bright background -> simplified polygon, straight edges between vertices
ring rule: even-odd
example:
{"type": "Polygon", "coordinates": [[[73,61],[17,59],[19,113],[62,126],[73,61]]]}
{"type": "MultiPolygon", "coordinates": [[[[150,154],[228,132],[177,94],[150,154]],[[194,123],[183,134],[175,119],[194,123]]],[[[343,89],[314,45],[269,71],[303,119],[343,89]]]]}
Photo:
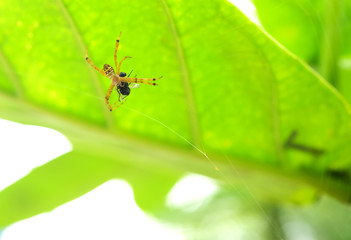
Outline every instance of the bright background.
{"type": "MultiPolygon", "coordinates": [[[[132,188],[125,181],[117,180],[111,180],[88,193],[72,201],[57,208],[51,212],[38,215],[29,219],[18,222],[5,229],[2,233],[0,240],[31,239],[149,239],[168,239],[183,239],[182,230],[160,223],[155,219],[143,213],[134,201],[132,188]]],[[[0,190],[11,184],[28,173],[35,167],[43,164],[58,156],[71,150],[71,146],[68,140],[60,133],[51,129],[35,126],[28,126],[0,119],[0,144],[1,148],[0,159],[5,161],[0,161],[0,190]]],[[[198,207],[201,202],[212,195],[217,190],[214,182],[205,177],[197,175],[189,175],[177,183],[169,195],[168,201],[169,205],[183,207],[183,206],[198,207]]]]}

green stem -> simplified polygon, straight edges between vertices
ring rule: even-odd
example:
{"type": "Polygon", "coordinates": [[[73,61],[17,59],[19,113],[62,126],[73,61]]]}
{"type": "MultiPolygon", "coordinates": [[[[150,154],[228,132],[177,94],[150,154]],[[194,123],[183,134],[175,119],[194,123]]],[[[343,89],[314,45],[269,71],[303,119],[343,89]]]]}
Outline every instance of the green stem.
{"type": "Polygon", "coordinates": [[[325,19],[323,27],[324,32],[322,41],[320,61],[321,65],[321,73],[325,78],[328,81],[335,87],[338,88],[338,71],[337,64],[339,52],[339,48],[341,35],[339,32],[340,0],[325,0],[324,5],[325,19]]]}
{"type": "Polygon", "coordinates": [[[279,240],[286,239],[285,234],[282,228],[280,218],[280,210],[278,206],[272,206],[274,205],[266,207],[266,211],[270,221],[269,226],[268,233],[268,237],[267,239],[275,240],[279,240]]]}

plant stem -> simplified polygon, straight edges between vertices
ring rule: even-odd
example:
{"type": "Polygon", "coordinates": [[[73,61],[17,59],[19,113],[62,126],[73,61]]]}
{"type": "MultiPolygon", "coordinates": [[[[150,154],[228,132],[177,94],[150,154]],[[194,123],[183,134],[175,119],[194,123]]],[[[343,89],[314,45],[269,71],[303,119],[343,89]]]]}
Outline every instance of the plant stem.
{"type": "Polygon", "coordinates": [[[272,206],[268,206],[265,208],[270,221],[269,226],[268,233],[268,237],[267,239],[277,240],[281,240],[286,239],[285,234],[282,228],[280,218],[280,210],[278,206],[270,205],[272,206]]]}

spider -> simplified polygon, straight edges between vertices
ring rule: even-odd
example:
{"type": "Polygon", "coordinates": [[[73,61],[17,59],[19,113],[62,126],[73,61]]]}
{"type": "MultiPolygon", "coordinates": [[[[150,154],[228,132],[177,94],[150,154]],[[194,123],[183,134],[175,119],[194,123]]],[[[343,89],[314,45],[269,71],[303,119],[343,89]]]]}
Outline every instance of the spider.
{"type": "Polygon", "coordinates": [[[119,40],[122,33],[120,33],[116,42],[114,57],[115,66],[116,72],[113,67],[108,64],[103,65],[103,70],[96,67],[88,57],[88,52],[86,49],[86,60],[94,69],[98,71],[104,76],[111,80],[111,84],[105,96],[105,101],[109,110],[112,111],[119,107],[125,102],[125,98],[130,94],[131,88],[135,88],[139,86],[137,83],[141,83],[155,86],[158,85],[152,81],[159,80],[162,76],[158,78],[136,78],[136,76],[131,78],[129,73],[128,77],[125,72],[120,72],[121,65],[124,60],[131,57],[126,56],[120,61],[117,66],[117,52],[119,44],[119,40]],[[109,100],[112,92],[115,87],[119,96],[118,100],[114,104],[110,105],[109,100]]]}

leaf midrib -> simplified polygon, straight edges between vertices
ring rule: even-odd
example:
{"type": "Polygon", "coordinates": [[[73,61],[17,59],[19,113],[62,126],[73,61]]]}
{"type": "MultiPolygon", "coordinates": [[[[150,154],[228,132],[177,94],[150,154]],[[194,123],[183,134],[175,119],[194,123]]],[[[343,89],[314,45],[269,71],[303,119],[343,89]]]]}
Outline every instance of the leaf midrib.
{"type": "MultiPolygon", "coordinates": [[[[23,123],[35,124],[39,123],[40,125],[56,129],[60,131],[57,127],[61,128],[66,125],[70,132],[74,128],[73,134],[85,134],[87,131],[92,137],[96,134],[104,137],[109,144],[119,144],[130,145],[133,152],[135,153],[135,147],[138,147],[139,154],[146,155],[158,156],[158,159],[154,158],[154,161],[167,167],[172,166],[187,172],[191,171],[222,180],[228,181],[228,179],[234,180],[238,177],[237,174],[233,174],[233,165],[238,170],[249,171],[250,174],[262,173],[266,176],[277,177],[282,181],[295,185],[303,185],[308,184],[323,192],[328,193],[344,201],[348,200],[348,195],[344,193],[349,192],[350,186],[340,181],[329,179],[333,183],[326,185],[320,182],[318,176],[309,174],[301,174],[291,171],[284,170],[270,166],[255,163],[250,159],[245,159],[231,156],[224,159],[211,153],[207,153],[216,164],[220,172],[213,168],[205,157],[193,151],[182,148],[166,145],[160,142],[151,142],[144,139],[128,135],[121,135],[114,132],[107,132],[102,128],[84,121],[63,115],[57,112],[41,108],[28,102],[15,97],[6,95],[0,92],[0,102],[5,104],[10,103],[7,108],[8,112],[0,114],[7,119],[23,123]],[[53,119],[58,121],[47,121],[53,119]],[[41,122],[45,122],[45,124],[40,124],[41,122]],[[223,179],[223,173],[226,178],[223,179]],[[22,118],[26,115],[26,119],[22,118]]],[[[92,149],[90,146],[87,150],[85,147],[79,149],[84,151],[92,149]]],[[[106,155],[105,149],[98,149],[106,155]]],[[[108,146],[104,147],[110,150],[115,149],[108,146]]],[[[81,136],[74,136],[77,140],[77,137],[81,140],[81,136]]],[[[125,150],[124,146],[118,146],[125,150]]],[[[142,160],[139,164],[145,164],[142,160]]]]}

